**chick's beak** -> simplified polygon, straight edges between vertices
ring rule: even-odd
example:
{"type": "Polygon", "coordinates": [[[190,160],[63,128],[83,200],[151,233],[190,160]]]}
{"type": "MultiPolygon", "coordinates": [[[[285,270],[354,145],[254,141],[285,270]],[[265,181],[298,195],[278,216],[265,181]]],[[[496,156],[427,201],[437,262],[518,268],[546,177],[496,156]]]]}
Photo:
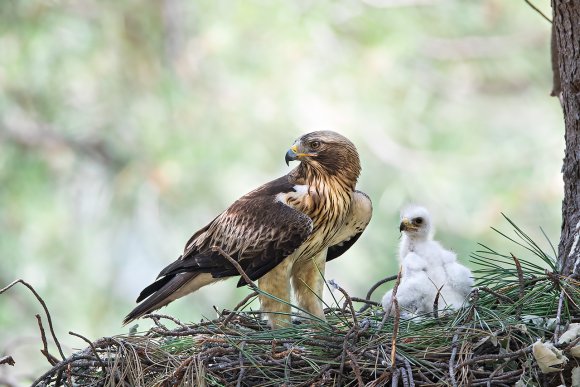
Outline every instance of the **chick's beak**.
{"type": "Polygon", "coordinates": [[[400,224],[399,229],[400,232],[406,231],[410,230],[414,228],[412,222],[407,218],[403,218],[400,224]]]}

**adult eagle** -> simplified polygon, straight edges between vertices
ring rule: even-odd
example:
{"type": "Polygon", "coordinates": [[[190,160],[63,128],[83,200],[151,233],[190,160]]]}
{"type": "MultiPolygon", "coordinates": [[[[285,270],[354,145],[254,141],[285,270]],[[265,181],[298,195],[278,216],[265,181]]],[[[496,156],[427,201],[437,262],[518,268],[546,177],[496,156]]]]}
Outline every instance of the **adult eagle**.
{"type": "MultiPolygon", "coordinates": [[[[237,262],[252,281],[258,280],[259,289],[273,296],[259,295],[261,307],[273,329],[288,325],[291,321],[291,287],[298,307],[324,320],[322,300],[325,263],[341,255],[353,245],[363,232],[371,218],[372,205],[367,195],[354,189],[361,169],[356,147],[346,137],[331,131],[319,131],[304,135],[297,140],[286,153],[285,162],[299,160],[300,164],[288,174],[266,184],[243,196],[207,225],[195,233],[186,244],[183,254],[160,272],[157,280],[142,291],[137,300],[140,304],[126,316],[124,323],[130,322],[204,286],[240,274],[233,264],[216,250],[216,245],[237,262]]],[[[242,277],[237,287],[247,284],[242,277]]]]}

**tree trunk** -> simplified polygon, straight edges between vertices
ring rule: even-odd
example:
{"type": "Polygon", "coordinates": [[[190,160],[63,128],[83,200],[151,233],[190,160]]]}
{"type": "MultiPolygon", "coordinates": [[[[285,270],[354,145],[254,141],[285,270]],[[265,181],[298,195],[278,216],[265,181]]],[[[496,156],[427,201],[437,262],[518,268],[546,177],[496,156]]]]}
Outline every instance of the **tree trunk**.
{"type": "Polygon", "coordinates": [[[562,208],[562,225],[558,256],[560,272],[565,275],[580,276],[580,128],[580,2],[576,0],[552,0],[553,18],[552,62],[554,66],[555,81],[553,93],[559,97],[563,108],[565,127],[565,155],[563,164],[564,196],[562,208]]]}

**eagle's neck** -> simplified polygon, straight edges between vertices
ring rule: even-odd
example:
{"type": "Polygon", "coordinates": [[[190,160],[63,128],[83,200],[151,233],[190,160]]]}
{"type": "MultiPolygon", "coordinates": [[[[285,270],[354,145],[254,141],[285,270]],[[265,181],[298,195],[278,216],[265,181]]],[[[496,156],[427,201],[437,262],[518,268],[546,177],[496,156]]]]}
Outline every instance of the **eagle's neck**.
{"type": "Polygon", "coordinates": [[[315,231],[322,223],[326,227],[335,228],[340,227],[350,208],[358,174],[351,174],[347,171],[332,174],[322,168],[320,164],[302,162],[291,174],[291,178],[295,184],[304,187],[304,193],[295,203],[296,208],[313,219],[315,231]]]}
{"type": "Polygon", "coordinates": [[[294,170],[294,175],[297,180],[302,181],[307,185],[314,187],[324,185],[331,187],[336,190],[350,191],[354,191],[361,169],[359,160],[357,158],[348,163],[335,162],[327,166],[321,163],[315,162],[301,162],[298,167],[294,170]]]}
{"type": "Polygon", "coordinates": [[[427,242],[428,238],[423,235],[408,235],[404,233],[401,238],[399,249],[399,257],[401,261],[409,252],[416,252],[417,248],[427,242]]]}

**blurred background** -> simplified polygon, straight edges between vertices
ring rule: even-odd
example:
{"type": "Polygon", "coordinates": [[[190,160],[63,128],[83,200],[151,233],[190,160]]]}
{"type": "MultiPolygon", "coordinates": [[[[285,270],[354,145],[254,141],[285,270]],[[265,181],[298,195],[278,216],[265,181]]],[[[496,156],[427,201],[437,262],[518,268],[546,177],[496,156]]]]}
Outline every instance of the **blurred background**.
{"type": "MultiPolygon", "coordinates": [[[[360,150],[363,170],[358,186],[374,201],[374,218],[358,244],[327,268],[327,277],[334,279],[352,295],[363,296],[373,283],[397,271],[398,209],[407,202],[422,203],[432,211],[438,230],[437,237],[467,264],[479,241],[499,249],[510,244],[491,230],[490,226],[510,231],[502,211],[542,243],[541,225],[555,245],[558,241],[562,192],[560,170],[564,146],[561,110],[557,99],[549,97],[551,74],[549,63],[549,24],[522,1],[409,0],[273,1],[188,1],[4,0],[0,6],[0,288],[20,277],[34,286],[46,302],[67,355],[86,344],[67,333],[72,330],[93,339],[128,332],[121,324],[140,290],[154,279],[161,268],[178,257],[188,237],[244,193],[289,171],[283,156],[293,140],[308,131],[331,129],[348,136],[360,150]]],[[[0,366],[0,384],[26,384],[49,366],[38,350],[42,347],[34,314],[43,310],[25,287],[15,287],[0,297],[0,355],[12,354],[17,366],[0,366]]],[[[250,291],[229,280],[174,303],[163,311],[187,322],[216,317],[213,308],[231,308],[250,291]]],[[[549,1],[538,0],[536,5],[550,16],[549,1]]],[[[384,285],[373,296],[378,300],[390,285],[384,285]]],[[[151,324],[140,320],[139,330],[146,330],[151,324]]]]}

